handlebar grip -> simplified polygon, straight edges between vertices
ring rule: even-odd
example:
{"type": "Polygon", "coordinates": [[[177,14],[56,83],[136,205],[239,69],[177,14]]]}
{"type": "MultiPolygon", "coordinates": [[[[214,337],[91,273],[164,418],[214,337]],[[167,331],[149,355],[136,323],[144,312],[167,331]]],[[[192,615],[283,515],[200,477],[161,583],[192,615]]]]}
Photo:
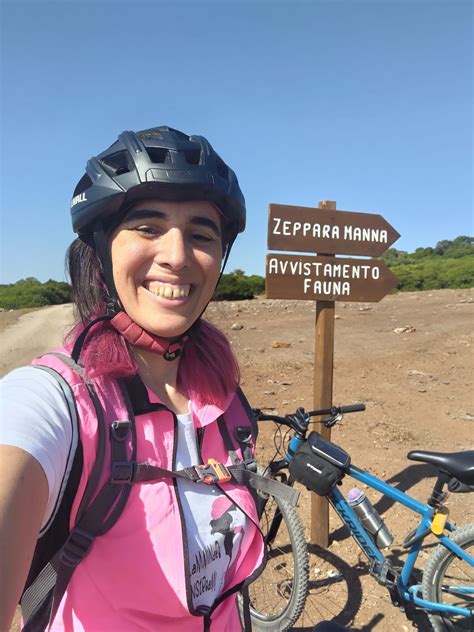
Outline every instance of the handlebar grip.
{"type": "Polygon", "coordinates": [[[257,421],[272,421],[278,423],[285,423],[286,419],[282,417],[275,415],[267,414],[263,413],[259,410],[255,409],[253,409],[256,416],[257,421]]]}
{"type": "Polygon", "coordinates": [[[341,413],[361,412],[366,410],[366,408],[365,404],[354,404],[350,405],[342,406],[339,409],[341,413]]]}

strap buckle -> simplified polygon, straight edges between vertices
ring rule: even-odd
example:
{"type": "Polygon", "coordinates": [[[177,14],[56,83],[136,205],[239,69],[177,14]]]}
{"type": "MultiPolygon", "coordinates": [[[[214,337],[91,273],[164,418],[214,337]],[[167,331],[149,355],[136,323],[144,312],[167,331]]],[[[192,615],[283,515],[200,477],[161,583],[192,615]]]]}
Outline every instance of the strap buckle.
{"type": "Polygon", "coordinates": [[[116,461],[112,463],[112,468],[110,483],[115,484],[131,484],[133,480],[136,468],[135,462],[123,461],[116,461]]]}
{"type": "Polygon", "coordinates": [[[207,464],[199,465],[194,468],[199,477],[198,481],[207,484],[224,483],[231,480],[232,476],[228,468],[223,464],[213,459],[209,459],[207,464]]]}
{"type": "Polygon", "coordinates": [[[76,527],[71,532],[68,538],[62,548],[59,556],[62,563],[68,566],[76,567],[87,554],[89,551],[94,541],[94,536],[83,530],[76,527]]]}

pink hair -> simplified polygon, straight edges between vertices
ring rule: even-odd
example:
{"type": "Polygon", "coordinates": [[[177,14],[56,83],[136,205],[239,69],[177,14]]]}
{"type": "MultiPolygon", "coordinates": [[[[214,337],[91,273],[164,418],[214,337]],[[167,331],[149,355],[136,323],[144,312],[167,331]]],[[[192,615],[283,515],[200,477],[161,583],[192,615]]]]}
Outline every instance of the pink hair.
{"type": "MultiPolygon", "coordinates": [[[[199,405],[210,404],[221,404],[224,398],[236,389],[240,381],[240,373],[237,360],[225,335],[216,327],[209,322],[201,319],[193,329],[189,339],[185,344],[183,354],[179,360],[178,385],[189,397],[199,405]]],[[[116,378],[132,376],[138,373],[138,368],[133,358],[128,345],[124,339],[106,320],[94,326],[81,350],[80,360],[87,378],[106,377],[116,378]]],[[[84,323],[78,322],[65,337],[65,346],[71,350],[76,339],[84,328],[84,323]]]]}

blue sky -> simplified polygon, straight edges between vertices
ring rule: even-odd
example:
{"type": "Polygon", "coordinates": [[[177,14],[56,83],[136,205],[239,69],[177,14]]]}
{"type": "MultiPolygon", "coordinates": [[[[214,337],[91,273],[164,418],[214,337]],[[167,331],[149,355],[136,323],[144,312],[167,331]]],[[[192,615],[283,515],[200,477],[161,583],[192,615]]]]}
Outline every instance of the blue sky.
{"type": "Polygon", "coordinates": [[[100,2],[65,0],[57,2],[2,0],[2,164],[0,283],[10,283],[25,277],[64,279],[64,253],[73,236],[69,220],[69,200],[89,158],[110,145],[121,131],[166,124],[191,134],[204,134],[237,173],[247,201],[248,229],[236,244],[227,269],[243,268],[247,273],[264,274],[268,203],[311,206],[323,199],[336,200],[339,209],[382,214],[402,235],[394,247],[409,251],[463,234],[472,235],[472,3],[468,0],[200,1],[100,2]]]}

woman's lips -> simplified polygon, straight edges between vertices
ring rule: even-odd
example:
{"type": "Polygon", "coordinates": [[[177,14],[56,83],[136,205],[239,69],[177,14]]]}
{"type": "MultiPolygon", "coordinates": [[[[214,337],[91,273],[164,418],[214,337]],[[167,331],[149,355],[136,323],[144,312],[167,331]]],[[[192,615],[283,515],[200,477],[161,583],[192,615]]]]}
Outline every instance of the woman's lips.
{"type": "Polygon", "coordinates": [[[144,283],[144,287],[149,291],[156,296],[162,297],[171,300],[181,299],[188,296],[191,288],[191,284],[175,284],[156,281],[149,281],[144,283]]]}

